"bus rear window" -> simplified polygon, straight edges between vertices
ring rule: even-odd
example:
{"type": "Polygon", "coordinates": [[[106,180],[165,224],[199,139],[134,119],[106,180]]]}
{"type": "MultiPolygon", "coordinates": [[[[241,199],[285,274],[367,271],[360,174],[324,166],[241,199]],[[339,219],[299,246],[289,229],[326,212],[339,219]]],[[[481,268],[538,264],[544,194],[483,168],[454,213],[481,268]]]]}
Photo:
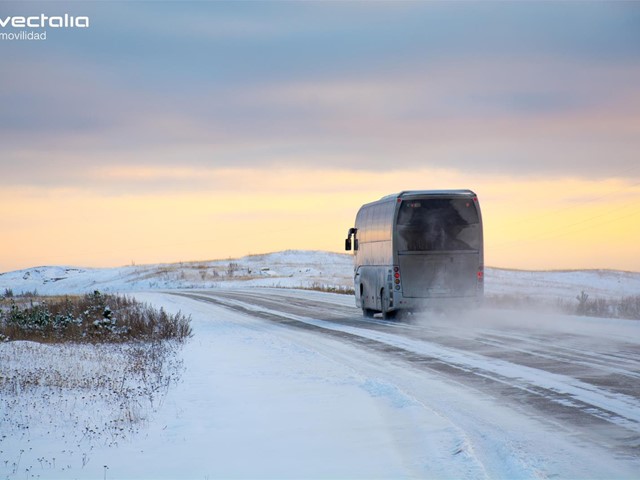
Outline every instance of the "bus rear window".
{"type": "Polygon", "coordinates": [[[399,250],[412,251],[472,250],[480,249],[481,237],[481,231],[479,227],[479,217],[477,208],[473,199],[468,198],[442,199],[431,199],[406,200],[401,203],[397,221],[399,244],[399,250]]]}

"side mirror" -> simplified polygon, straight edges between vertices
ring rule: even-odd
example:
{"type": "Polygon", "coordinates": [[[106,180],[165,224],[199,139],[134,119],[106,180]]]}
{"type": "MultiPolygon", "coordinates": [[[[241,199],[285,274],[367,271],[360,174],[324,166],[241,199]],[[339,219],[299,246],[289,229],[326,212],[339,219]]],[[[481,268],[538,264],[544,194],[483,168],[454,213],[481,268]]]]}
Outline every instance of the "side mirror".
{"type": "Polygon", "coordinates": [[[355,237],[357,230],[356,228],[350,228],[347,237],[345,241],[345,250],[349,252],[352,248],[352,236],[354,240],[353,246],[356,251],[358,248],[358,241],[355,237]]]}

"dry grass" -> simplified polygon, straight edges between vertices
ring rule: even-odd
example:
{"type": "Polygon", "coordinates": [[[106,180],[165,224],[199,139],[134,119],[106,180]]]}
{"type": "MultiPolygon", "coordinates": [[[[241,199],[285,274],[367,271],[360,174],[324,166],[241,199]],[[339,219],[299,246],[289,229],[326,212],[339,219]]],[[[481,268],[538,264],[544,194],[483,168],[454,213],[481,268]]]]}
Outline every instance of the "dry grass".
{"type": "Polygon", "coordinates": [[[0,340],[27,340],[51,343],[73,342],[78,343],[110,343],[127,342],[135,340],[152,341],[172,339],[182,341],[191,336],[190,318],[178,313],[172,316],[162,309],[158,310],[129,297],[117,295],[107,295],[96,292],[82,296],[5,298],[0,305],[0,340]]]}
{"type": "MultiPolygon", "coordinates": [[[[31,437],[45,438],[53,445],[58,445],[60,451],[52,455],[60,459],[66,451],[72,457],[82,457],[84,463],[89,460],[91,451],[98,444],[116,445],[139,431],[162,403],[169,389],[179,382],[184,369],[182,359],[177,354],[181,344],[175,341],[98,344],[48,344],[15,341],[0,344],[0,453],[4,452],[5,467],[14,474],[18,473],[19,455],[12,447],[17,441],[27,446],[31,437]]],[[[50,468],[55,467],[55,458],[42,459],[50,468]]]]}
{"type": "Polygon", "coordinates": [[[179,382],[184,369],[179,350],[191,335],[190,318],[180,314],[172,315],[127,297],[94,293],[89,295],[56,297],[11,296],[0,300],[0,453],[10,477],[24,471],[26,479],[32,467],[20,466],[21,452],[12,447],[18,442],[28,444],[32,437],[45,438],[53,445],[60,445],[61,449],[54,456],[38,458],[42,469],[54,471],[65,456],[65,464],[81,458],[81,468],[90,460],[93,447],[99,444],[115,445],[139,431],[162,402],[171,386],[179,382]]]}
{"type": "Polygon", "coordinates": [[[355,293],[353,287],[337,285],[332,285],[322,284],[315,282],[309,287],[297,287],[306,290],[318,291],[322,292],[335,293],[349,295],[354,295],[355,293]]]}
{"type": "Polygon", "coordinates": [[[511,294],[495,295],[485,295],[484,305],[499,308],[516,308],[539,309],[550,311],[559,311],[571,315],[576,315],[609,318],[640,320],[640,295],[621,297],[617,299],[595,298],[590,297],[587,293],[582,292],[572,301],[560,298],[552,299],[511,294]]]}

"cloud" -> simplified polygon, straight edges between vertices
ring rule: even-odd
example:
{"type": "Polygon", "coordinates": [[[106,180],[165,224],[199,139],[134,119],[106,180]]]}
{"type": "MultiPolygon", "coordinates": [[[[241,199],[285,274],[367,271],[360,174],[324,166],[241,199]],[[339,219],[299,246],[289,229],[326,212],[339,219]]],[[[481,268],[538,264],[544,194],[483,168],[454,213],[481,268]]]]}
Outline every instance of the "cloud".
{"type": "MultiPolygon", "coordinates": [[[[538,58],[517,62],[500,59],[435,65],[425,70],[406,69],[396,72],[272,83],[262,85],[214,87],[195,91],[178,90],[172,94],[151,87],[145,90],[132,86],[99,69],[84,71],[74,64],[22,62],[17,70],[28,80],[20,83],[20,75],[6,78],[0,97],[15,113],[2,119],[0,137],[6,150],[0,161],[3,184],[51,184],[72,185],[93,180],[91,172],[106,165],[148,167],[181,165],[195,170],[218,169],[233,165],[268,169],[273,167],[338,168],[389,170],[422,167],[457,169],[461,171],[507,173],[518,176],[543,175],[619,176],[636,163],[636,153],[640,146],[640,101],[636,86],[640,81],[640,69],[634,66],[560,62],[554,59],[538,58]]],[[[114,178],[105,177],[101,184],[117,183],[114,178]]],[[[140,189],[150,186],[138,178],[140,189]]]]}
{"type": "Polygon", "coordinates": [[[629,268],[638,244],[637,210],[640,139],[640,7],[636,3],[298,2],[3,2],[2,15],[58,14],[62,11],[91,17],[91,27],[83,31],[51,31],[46,43],[0,41],[0,112],[0,201],[7,255],[1,268],[47,263],[119,264],[131,261],[167,261],[215,256],[239,255],[266,249],[301,248],[339,249],[359,205],[400,189],[471,188],[478,192],[485,215],[488,264],[519,267],[602,266],[629,268]],[[596,264],[592,252],[607,252],[596,264]],[[526,241],[527,260],[521,256],[526,241]]]}
{"type": "Polygon", "coordinates": [[[578,4],[547,5],[439,4],[262,4],[256,11],[241,4],[196,2],[184,5],[85,3],[72,5],[92,17],[91,31],[51,39],[46,50],[33,45],[0,45],[8,67],[0,79],[0,101],[8,114],[0,116],[0,140],[4,150],[0,160],[0,185],[93,186],[102,190],[209,188],[209,177],[95,177],[107,167],[173,171],[184,168],[194,172],[218,171],[230,167],[260,170],[298,168],[309,170],[345,168],[357,171],[413,170],[426,167],[527,177],[545,175],[599,177],[638,176],[636,152],[640,149],[639,42],[634,42],[639,9],[626,5],[578,4]]]}

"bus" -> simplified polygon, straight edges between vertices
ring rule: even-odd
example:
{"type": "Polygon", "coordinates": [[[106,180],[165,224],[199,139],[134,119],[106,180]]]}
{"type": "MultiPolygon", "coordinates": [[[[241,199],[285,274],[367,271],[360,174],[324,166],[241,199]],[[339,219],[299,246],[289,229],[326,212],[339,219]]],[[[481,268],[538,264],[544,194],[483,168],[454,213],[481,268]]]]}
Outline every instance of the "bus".
{"type": "Polygon", "coordinates": [[[394,318],[398,312],[476,306],[481,303],[484,291],[483,231],[481,213],[477,195],[470,190],[422,190],[403,192],[386,196],[377,201],[363,205],[356,215],[355,226],[349,229],[344,250],[354,251],[354,287],[356,304],[367,318],[379,312],[385,318],[394,318]]]}

